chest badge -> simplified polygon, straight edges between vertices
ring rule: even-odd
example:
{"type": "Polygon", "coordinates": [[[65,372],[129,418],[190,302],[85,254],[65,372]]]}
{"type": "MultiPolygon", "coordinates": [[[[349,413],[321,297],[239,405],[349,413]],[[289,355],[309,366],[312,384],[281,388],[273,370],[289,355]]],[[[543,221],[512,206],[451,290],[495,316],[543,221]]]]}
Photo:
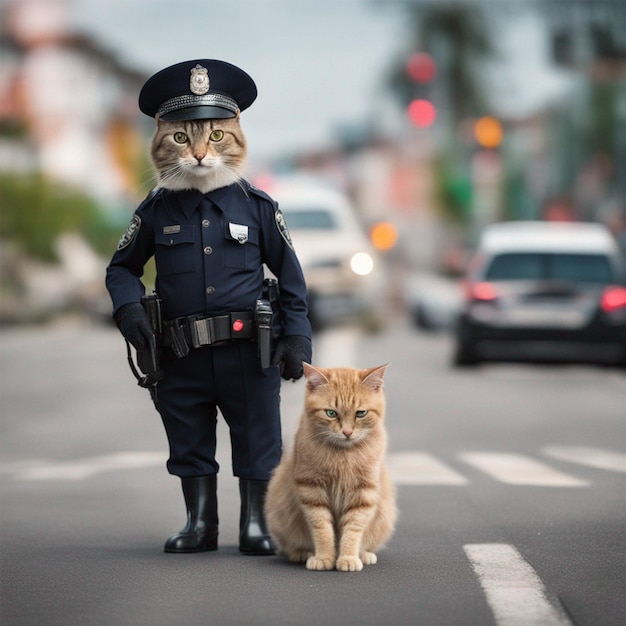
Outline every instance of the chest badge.
{"type": "Polygon", "coordinates": [[[236,240],[241,244],[245,244],[248,240],[248,226],[246,225],[238,224],[230,222],[229,225],[229,231],[232,238],[236,240]]]}

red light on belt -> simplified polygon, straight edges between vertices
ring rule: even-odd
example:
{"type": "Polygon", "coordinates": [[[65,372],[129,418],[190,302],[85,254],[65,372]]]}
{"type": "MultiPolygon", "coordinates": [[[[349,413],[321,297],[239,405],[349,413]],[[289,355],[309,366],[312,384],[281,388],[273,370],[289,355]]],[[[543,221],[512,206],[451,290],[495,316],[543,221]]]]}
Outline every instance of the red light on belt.
{"type": "Polygon", "coordinates": [[[232,323],[232,328],[234,332],[239,332],[243,330],[245,325],[243,321],[241,319],[237,319],[232,323]]]}

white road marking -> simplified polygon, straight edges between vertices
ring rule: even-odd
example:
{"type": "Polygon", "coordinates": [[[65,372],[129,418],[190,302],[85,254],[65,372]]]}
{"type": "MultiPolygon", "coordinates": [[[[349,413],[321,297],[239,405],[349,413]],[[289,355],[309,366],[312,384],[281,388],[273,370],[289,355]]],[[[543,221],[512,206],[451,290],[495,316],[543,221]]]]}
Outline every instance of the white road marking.
{"type": "Polygon", "coordinates": [[[465,477],[453,470],[430,454],[417,452],[391,453],[387,458],[387,464],[393,480],[396,484],[411,485],[465,485],[469,482],[465,477]]]}
{"type": "MultiPolygon", "coordinates": [[[[66,461],[57,461],[46,459],[31,459],[13,463],[0,464],[0,473],[11,476],[19,480],[34,481],[59,480],[82,480],[103,472],[119,470],[164,466],[167,453],[148,451],[129,451],[66,461]]],[[[467,452],[459,455],[462,460],[500,481],[508,484],[544,487],[583,487],[591,483],[558,471],[529,457],[517,454],[467,452]]],[[[413,452],[390,453],[386,459],[394,482],[401,485],[426,485],[459,486],[468,485],[470,480],[429,453],[419,451],[413,452]]],[[[606,450],[582,447],[565,447],[551,446],[543,449],[544,453],[554,458],[610,471],[626,472],[626,455],[606,450]]]]}
{"type": "Polygon", "coordinates": [[[63,462],[45,460],[41,460],[2,468],[3,472],[11,472],[18,480],[33,481],[62,480],[83,480],[99,473],[114,470],[134,469],[158,466],[164,466],[167,455],[162,452],[122,452],[63,462]]]}
{"type": "Polygon", "coordinates": [[[580,487],[588,485],[588,482],[558,471],[546,465],[528,457],[519,454],[487,453],[465,453],[460,456],[465,462],[488,474],[497,480],[508,484],[547,487],[580,487]]]}
{"type": "Polygon", "coordinates": [[[535,571],[513,546],[506,544],[469,544],[464,546],[464,550],[479,580],[498,626],[570,626],[571,622],[559,605],[550,603],[546,595],[546,588],[535,571]]]}
{"type": "Polygon", "coordinates": [[[543,449],[544,453],[553,458],[603,470],[626,473],[626,454],[605,450],[587,447],[572,447],[550,446],[543,449]]]}

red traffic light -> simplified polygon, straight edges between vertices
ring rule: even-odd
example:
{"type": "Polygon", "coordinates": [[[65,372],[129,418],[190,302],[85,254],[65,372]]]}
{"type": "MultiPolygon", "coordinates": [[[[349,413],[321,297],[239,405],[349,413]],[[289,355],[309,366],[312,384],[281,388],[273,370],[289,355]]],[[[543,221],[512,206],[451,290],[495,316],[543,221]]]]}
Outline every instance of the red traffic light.
{"type": "Polygon", "coordinates": [[[436,110],[434,106],[430,101],[422,99],[416,99],[411,102],[408,107],[408,114],[409,118],[413,124],[421,128],[426,128],[431,126],[434,122],[436,118],[436,110]]]}
{"type": "Polygon", "coordinates": [[[434,79],[436,72],[436,66],[434,61],[431,56],[426,53],[415,53],[408,58],[406,69],[410,78],[416,82],[421,83],[428,83],[434,79]]]}

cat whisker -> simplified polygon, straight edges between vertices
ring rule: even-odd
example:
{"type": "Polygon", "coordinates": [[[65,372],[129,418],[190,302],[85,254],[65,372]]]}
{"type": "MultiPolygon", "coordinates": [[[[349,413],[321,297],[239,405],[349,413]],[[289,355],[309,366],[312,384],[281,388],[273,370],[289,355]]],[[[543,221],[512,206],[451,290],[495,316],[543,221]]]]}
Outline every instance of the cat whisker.
{"type": "Polygon", "coordinates": [[[244,194],[248,197],[247,191],[242,181],[241,175],[237,169],[222,162],[219,167],[212,170],[211,174],[214,185],[223,185],[225,181],[229,184],[236,184],[240,187],[244,194]]]}
{"type": "Polygon", "coordinates": [[[247,198],[249,199],[249,196],[246,188],[243,183],[241,178],[238,178],[235,182],[241,189],[246,197],[247,198]]]}
{"type": "Polygon", "coordinates": [[[241,189],[247,198],[249,197],[246,189],[242,181],[242,178],[240,174],[236,169],[231,167],[227,165],[223,165],[223,169],[226,173],[230,175],[232,179],[232,183],[237,184],[241,189]]]}
{"type": "Polygon", "coordinates": [[[180,184],[185,180],[186,171],[183,165],[177,164],[169,168],[160,171],[158,178],[158,182],[159,186],[175,189],[182,188],[185,186],[180,184]]]}

